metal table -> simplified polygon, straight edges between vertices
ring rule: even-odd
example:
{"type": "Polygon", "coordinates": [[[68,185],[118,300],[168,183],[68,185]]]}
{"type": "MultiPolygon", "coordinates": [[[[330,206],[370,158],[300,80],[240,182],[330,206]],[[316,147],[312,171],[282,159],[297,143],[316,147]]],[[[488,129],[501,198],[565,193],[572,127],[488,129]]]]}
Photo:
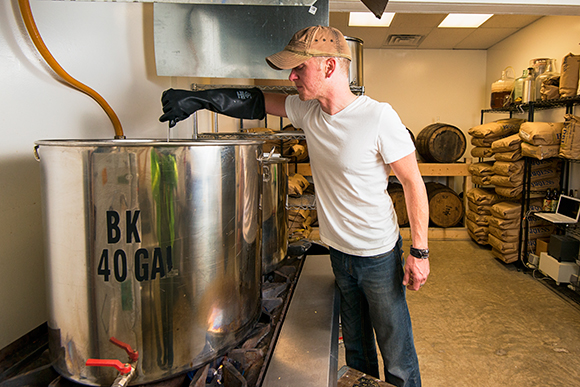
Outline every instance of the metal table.
{"type": "Polygon", "coordinates": [[[311,386],[321,387],[326,386],[333,387],[337,385],[339,314],[339,296],[331,266],[329,255],[313,255],[307,256],[292,299],[269,365],[265,376],[263,385],[268,387],[297,386],[307,387],[311,386]]]}

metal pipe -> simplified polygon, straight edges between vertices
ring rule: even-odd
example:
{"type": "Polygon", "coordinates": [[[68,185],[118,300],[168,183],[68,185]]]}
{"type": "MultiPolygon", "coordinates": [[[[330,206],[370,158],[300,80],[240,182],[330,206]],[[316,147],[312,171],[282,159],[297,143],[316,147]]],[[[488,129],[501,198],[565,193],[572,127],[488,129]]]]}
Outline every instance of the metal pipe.
{"type": "Polygon", "coordinates": [[[128,386],[128,385],[133,378],[136,372],[136,370],[134,366],[132,364],[131,368],[130,372],[129,372],[125,374],[119,374],[111,386],[112,387],[124,387],[128,386]]]}

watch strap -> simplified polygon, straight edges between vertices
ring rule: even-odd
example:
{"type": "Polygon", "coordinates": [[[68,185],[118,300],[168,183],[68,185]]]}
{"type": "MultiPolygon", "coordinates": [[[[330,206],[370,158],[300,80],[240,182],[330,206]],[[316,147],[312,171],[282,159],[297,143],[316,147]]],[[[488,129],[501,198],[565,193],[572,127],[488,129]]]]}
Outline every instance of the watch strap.
{"type": "Polygon", "coordinates": [[[418,249],[411,246],[410,249],[410,254],[414,257],[422,259],[427,259],[429,256],[429,249],[418,249]]]}

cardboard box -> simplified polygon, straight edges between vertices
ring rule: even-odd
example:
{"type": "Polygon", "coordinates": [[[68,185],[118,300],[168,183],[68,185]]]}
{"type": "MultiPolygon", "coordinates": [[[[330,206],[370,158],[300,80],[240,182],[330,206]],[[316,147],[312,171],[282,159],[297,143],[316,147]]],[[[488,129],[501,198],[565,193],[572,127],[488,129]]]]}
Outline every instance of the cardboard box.
{"type": "Polygon", "coordinates": [[[572,275],[578,275],[579,271],[579,266],[574,262],[558,262],[555,258],[551,256],[546,252],[542,252],[540,256],[539,266],[539,270],[545,274],[549,276],[556,281],[556,284],[565,283],[570,283],[572,275]]]}
{"type": "Polygon", "coordinates": [[[538,256],[540,256],[542,252],[548,252],[549,238],[538,238],[536,241],[536,249],[535,254],[538,256]]]}

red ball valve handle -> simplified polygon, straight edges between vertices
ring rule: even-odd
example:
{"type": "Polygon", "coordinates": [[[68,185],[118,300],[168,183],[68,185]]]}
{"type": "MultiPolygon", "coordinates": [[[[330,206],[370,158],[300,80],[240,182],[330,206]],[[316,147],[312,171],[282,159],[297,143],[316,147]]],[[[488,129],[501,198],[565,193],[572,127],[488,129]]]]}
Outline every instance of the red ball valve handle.
{"type": "Polygon", "coordinates": [[[134,362],[138,360],[139,356],[138,351],[132,349],[132,348],[129,344],[122,342],[114,337],[110,337],[110,342],[122,348],[126,351],[130,358],[132,362],[134,362]]]}
{"type": "Polygon", "coordinates": [[[86,364],[88,366],[104,366],[113,367],[117,369],[121,374],[126,374],[132,371],[132,368],[130,364],[122,363],[121,361],[114,359],[87,359],[86,364]]]}

